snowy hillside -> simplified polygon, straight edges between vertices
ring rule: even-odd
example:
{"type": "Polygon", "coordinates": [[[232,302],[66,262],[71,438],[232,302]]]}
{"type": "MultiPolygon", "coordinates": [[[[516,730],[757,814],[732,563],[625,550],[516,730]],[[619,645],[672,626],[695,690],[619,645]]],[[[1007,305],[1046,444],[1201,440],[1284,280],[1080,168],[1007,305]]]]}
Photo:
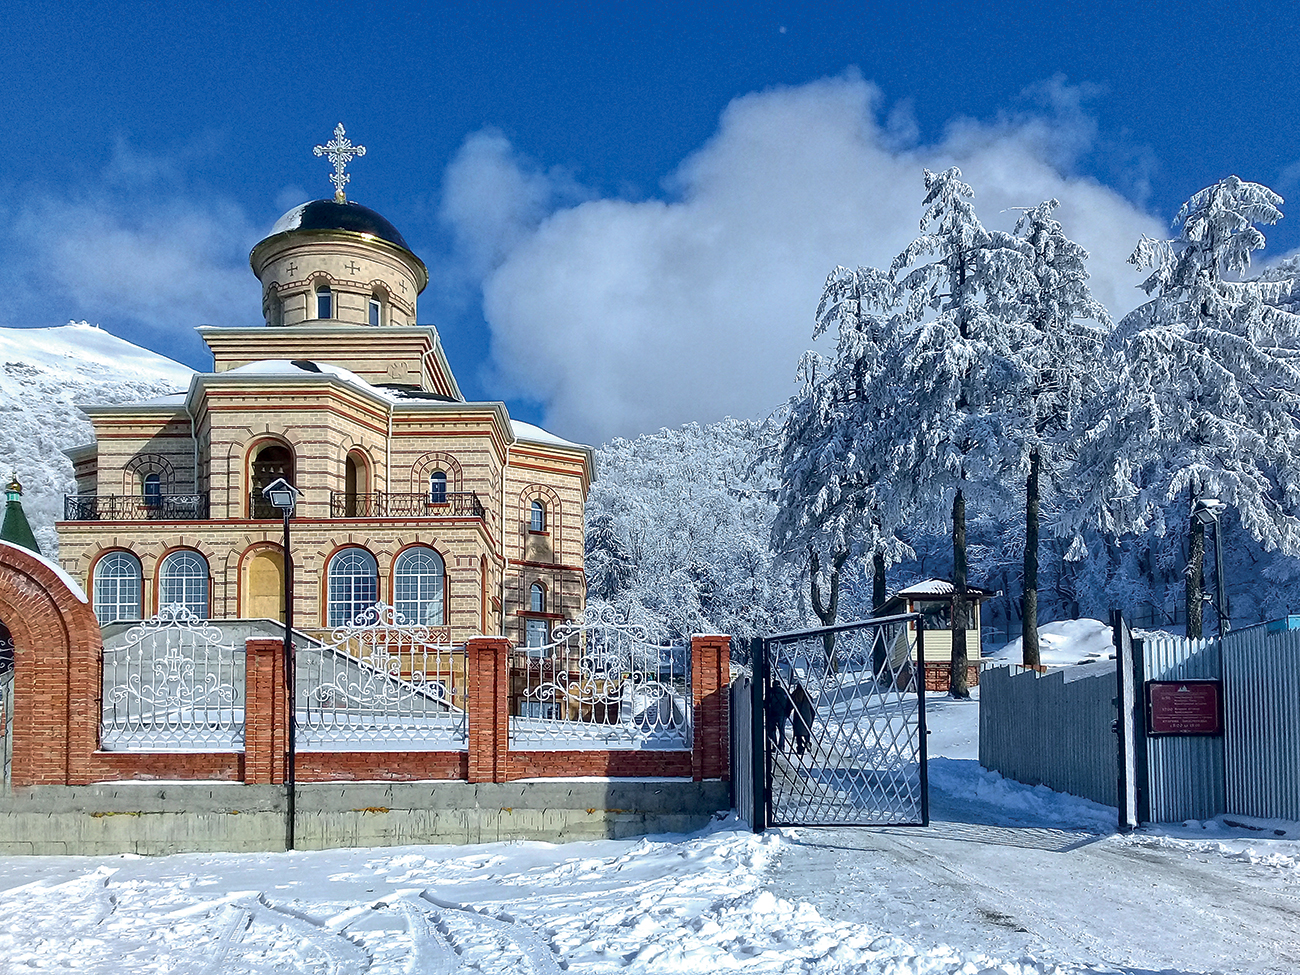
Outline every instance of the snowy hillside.
{"type": "Polygon", "coordinates": [[[16,472],[24,488],[23,505],[44,554],[58,555],[53,523],[62,516],[63,495],[74,492],[71,464],[61,450],[93,441],[92,426],[73,404],[129,402],[187,388],[193,370],[84,322],[59,327],[22,329],[0,328],[0,478],[16,472]]]}

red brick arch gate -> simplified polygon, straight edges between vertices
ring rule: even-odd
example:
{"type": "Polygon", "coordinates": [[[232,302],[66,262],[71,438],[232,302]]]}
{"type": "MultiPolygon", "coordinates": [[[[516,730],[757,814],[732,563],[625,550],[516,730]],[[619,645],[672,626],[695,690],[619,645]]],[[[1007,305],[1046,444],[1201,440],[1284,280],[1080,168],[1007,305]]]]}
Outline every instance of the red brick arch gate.
{"type": "Polygon", "coordinates": [[[74,591],[49,561],[21,547],[0,541],[0,620],[9,630],[14,646],[14,697],[12,721],[13,747],[11,782],[14,786],[91,782],[87,765],[97,735],[101,642],[99,624],[81,591],[74,591]]]}

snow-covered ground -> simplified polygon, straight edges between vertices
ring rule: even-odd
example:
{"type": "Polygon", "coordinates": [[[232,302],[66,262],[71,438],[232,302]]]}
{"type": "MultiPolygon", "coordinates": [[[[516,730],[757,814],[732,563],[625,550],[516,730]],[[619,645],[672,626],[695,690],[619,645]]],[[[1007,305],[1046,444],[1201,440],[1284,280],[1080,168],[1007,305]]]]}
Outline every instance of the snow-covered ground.
{"type": "MultiPolygon", "coordinates": [[[[1094,619],[1076,619],[1049,623],[1039,627],[1040,662],[1045,666],[1054,667],[1107,660],[1114,651],[1110,625],[1094,619]]],[[[1023,638],[1017,638],[1002,647],[984,654],[984,659],[1019,664],[1023,658],[1023,638]]]]}
{"type": "Polygon", "coordinates": [[[756,837],[732,819],[694,835],[559,845],[527,843],[247,855],[0,858],[0,972],[370,973],[479,972],[699,972],[1016,973],[1124,972],[1133,975],[1300,971],[1300,825],[1283,823],[1191,823],[1122,837],[1113,833],[1114,809],[1005,780],[975,764],[978,700],[930,699],[932,826],[928,829],[783,829],[756,837]]]}

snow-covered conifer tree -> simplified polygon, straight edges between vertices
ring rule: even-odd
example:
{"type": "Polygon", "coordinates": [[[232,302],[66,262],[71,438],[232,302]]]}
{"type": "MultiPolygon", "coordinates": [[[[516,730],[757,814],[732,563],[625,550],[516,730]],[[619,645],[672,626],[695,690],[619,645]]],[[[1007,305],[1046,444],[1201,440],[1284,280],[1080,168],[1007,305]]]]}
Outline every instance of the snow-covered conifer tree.
{"type": "Polygon", "coordinates": [[[1053,198],[1027,210],[1015,226],[1029,264],[1018,299],[1029,330],[1018,333],[1023,345],[1008,350],[1018,361],[1027,383],[1015,425],[1028,448],[1028,473],[1025,484],[1025,532],[1022,619],[1022,658],[1025,665],[1039,665],[1038,626],[1038,580],[1040,477],[1045,465],[1050,479],[1056,468],[1054,453],[1084,403],[1091,401],[1102,388],[1100,369],[1104,339],[1110,328],[1110,316],[1088,289],[1087,251],[1064,234],[1061,223],[1052,216],[1059,202],[1053,198]]]}
{"type": "MultiPolygon", "coordinates": [[[[909,551],[894,534],[901,517],[894,495],[878,490],[883,482],[881,464],[888,456],[878,441],[888,430],[887,398],[883,394],[885,351],[889,344],[896,288],[888,275],[876,268],[835,268],[827,278],[812,337],[838,330],[834,358],[807,351],[799,363],[800,392],[789,402],[775,453],[778,474],[777,511],[772,533],[772,546],[791,563],[807,564],[813,610],[825,626],[837,621],[841,576],[846,560],[854,550],[872,555],[874,572],[874,609],[883,603],[885,565],[909,551]]],[[[827,658],[834,664],[833,638],[827,637],[827,658]]]]}
{"type": "Polygon", "coordinates": [[[1125,317],[1112,339],[1116,375],[1083,441],[1074,479],[1082,490],[1074,525],[1094,522],[1112,534],[1153,531],[1161,537],[1181,523],[1189,525],[1186,579],[1188,635],[1201,633],[1203,528],[1191,514],[1198,499],[1216,497],[1231,505],[1241,526],[1268,549],[1300,555],[1300,520],[1294,515],[1300,500],[1300,370],[1300,318],[1288,307],[1295,287],[1289,280],[1240,279],[1265,238],[1256,225],[1280,220],[1282,199],[1266,187],[1231,176],[1197,193],[1180,210],[1173,224],[1181,231],[1174,241],[1140,240],[1129,262],[1152,271],[1141,285],[1153,298],[1125,317]],[[1180,498],[1185,505],[1179,515],[1170,511],[1180,498]]]}
{"type": "Polygon", "coordinates": [[[904,299],[888,367],[894,385],[888,491],[900,499],[894,502],[929,512],[933,520],[950,500],[953,538],[955,600],[952,627],[951,695],[968,697],[966,503],[969,496],[994,516],[1009,520],[1010,482],[1023,479],[1027,460],[1026,441],[1012,435],[1018,404],[1028,384],[1018,353],[1028,343],[1027,326],[1016,307],[1029,270],[1021,242],[1011,235],[984,229],[971,202],[974,194],[955,167],[938,174],[925,170],[925,210],[920,225],[922,232],[894,261],[890,271],[904,299]]]}

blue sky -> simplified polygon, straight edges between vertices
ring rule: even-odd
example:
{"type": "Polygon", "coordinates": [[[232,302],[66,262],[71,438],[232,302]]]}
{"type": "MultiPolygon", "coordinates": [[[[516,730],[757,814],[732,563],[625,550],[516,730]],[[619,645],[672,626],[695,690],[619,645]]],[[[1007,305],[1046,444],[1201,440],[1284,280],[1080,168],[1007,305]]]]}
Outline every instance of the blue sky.
{"type": "MultiPolygon", "coordinates": [[[[474,398],[506,399],[514,414],[590,442],[723,415],[765,415],[787,395],[826,272],[835,264],[885,263],[917,229],[923,167],[963,166],[986,224],[1010,225],[1016,207],[1058,195],[1065,227],[1090,248],[1097,291],[1119,313],[1136,303],[1137,273],[1123,263],[1139,233],[1162,233],[1181,201],[1228,173],[1269,184],[1285,197],[1300,194],[1294,4],[847,4],[378,5],[348,4],[7,4],[0,81],[6,99],[0,276],[6,295],[0,326],[48,326],[82,318],[202,369],[208,361],[192,327],[257,323],[259,290],[247,267],[247,250],[294,203],[331,195],[328,164],[310,154],[340,120],[369,153],[351,165],[350,196],[391,218],[432,270],[419,317],[438,326],[464,390],[474,398]]],[[[1272,259],[1300,249],[1300,212],[1269,232],[1272,259]]]]}

